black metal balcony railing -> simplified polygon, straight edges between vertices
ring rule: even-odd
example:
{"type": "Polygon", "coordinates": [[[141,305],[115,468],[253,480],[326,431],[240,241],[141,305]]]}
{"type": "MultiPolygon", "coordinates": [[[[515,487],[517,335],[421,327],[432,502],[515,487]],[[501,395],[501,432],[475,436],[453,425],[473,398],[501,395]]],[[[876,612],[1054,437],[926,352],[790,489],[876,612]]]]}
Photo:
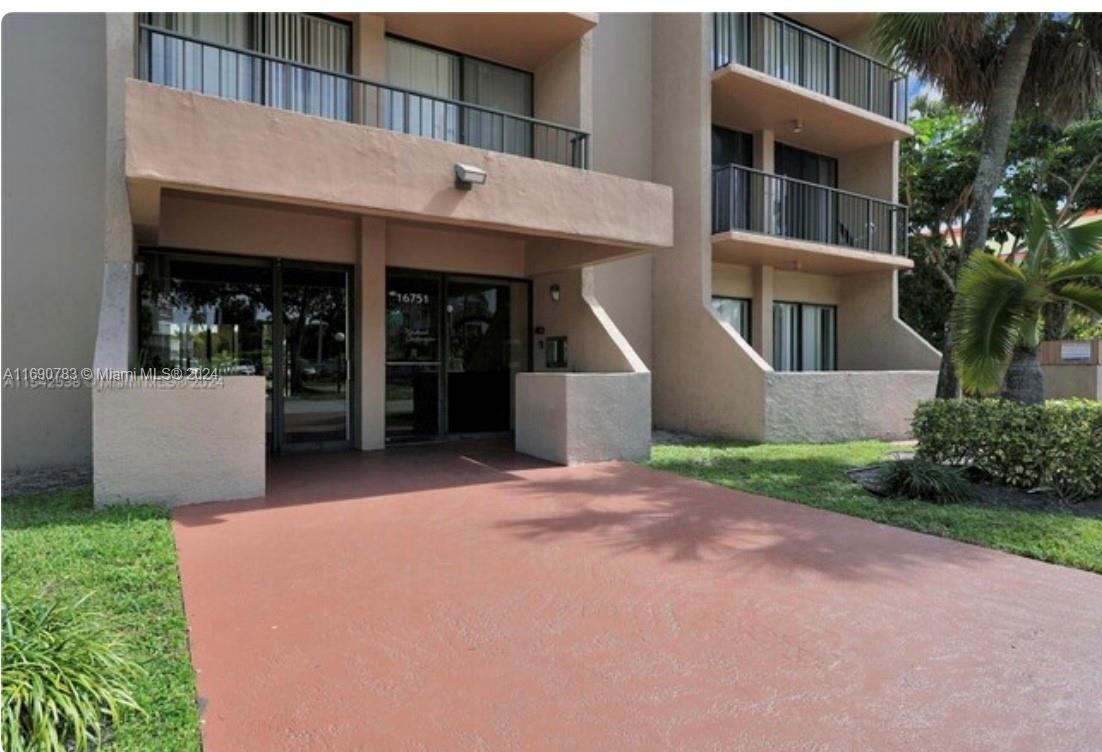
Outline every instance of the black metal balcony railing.
{"type": "Polygon", "coordinates": [[[440,140],[582,168],[588,168],[589,135],[585,132],[557,124],[452,99],[438,97],[200,39],[140,23],[138,75],[141,79],[162,85],[440,140]]]}
{"type": "Polygon", "coordinates": [[[905,253],[907,233],[907,207],[898,204],[732,164],[713,168],[712,202],[713,233],[741,230],[896,255],[905,253]]]}
{"type": "Polygon", "coordinates": [[[713,17],[713,70],[732,64],[739,64],[888,118],[906,123],[908,106],[907,76],[868,56],[804,27],[772,14],[762,13],[715,13],[713,17]]]}

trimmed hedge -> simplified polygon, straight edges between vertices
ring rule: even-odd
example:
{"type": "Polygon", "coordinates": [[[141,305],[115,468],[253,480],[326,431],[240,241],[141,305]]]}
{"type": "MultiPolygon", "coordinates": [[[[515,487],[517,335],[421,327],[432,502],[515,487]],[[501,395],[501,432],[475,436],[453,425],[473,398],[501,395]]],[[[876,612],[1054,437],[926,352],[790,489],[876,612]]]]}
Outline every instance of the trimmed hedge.
{"type": "Polygon", "coordinates": [[[914,415],[913,432],[918,444],[918,456],[938,463],[971,464],[997,483],[1028,489],[1048,488],[1063,499],[1102,496],[1102,403],[1084,400],[1050,401],[1040,405],[1026,405],[999,399],[938,400],[921,403],[914,415]]]}

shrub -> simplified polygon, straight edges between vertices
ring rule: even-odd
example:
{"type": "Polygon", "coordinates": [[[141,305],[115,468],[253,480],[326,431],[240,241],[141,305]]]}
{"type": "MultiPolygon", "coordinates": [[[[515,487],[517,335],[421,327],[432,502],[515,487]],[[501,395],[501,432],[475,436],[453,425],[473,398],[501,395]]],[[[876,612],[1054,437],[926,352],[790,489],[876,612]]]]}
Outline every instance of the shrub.
{"type": "Polygon", "coordinates": [[[36,600],[31,603],[2,608],[3,664],[2,684],[3,716],[0,732],[3,748],[9,752],[40,750],[44,752],[83,751],[100,747],[105,723],[117,724],[125,709],[141,710],[126,686],[141,669],[120,655],[114,642],[79,610],[83,600],[70,607],[36,600]]]}
{"type": "Polygon", "coordinates": [[[964,503],[974,500],[977,496],[975,489],[963,475],[962,469],[938,464],[920,457],[909,460],[901,460],[889,463],[882,477],[882,481],[887,492],[893,495],[926,500],[937,503],[964,503]]]}
{"type": "Polygon", "coordinates": [[[935,463],[970,464],[998,483],[1027,489],[1048,488],[1062,498],[1094,497],[1102,493],[1102,450],[1098,447],[1102,436],[1102,403],[1084,400],[1051,401],[1038,405],[1026,405],[999,399],[934,400],[921,404],[915,412],[912,430],[918,442],[918,456],[935,463]]]}

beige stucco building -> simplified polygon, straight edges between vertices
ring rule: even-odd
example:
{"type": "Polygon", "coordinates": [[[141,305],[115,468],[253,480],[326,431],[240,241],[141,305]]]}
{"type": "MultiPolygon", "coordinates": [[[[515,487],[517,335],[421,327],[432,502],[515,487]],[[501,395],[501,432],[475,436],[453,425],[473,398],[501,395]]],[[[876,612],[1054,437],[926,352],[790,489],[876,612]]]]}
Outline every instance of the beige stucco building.
{"type": "Polygon", "coordinates": [[[646,457],[652,426],[768,442],[904,435],[916,400],[932,395],[938,355],[897,318],[897,272],[907,268],[905,208],[897,205],[898,140],[908,137],[904,81],[863,52],[870,14],[542,14],[537,23],[523,14],[155,14],[11,15],[4,18],[4,368],[93,368],[96,378],[54,389],[4,384],[4,473],[91,464],[98,503],[149,499],[177,503],[260,495],[270,455],[339,448],[378,450],[397,444],[490,433],[512,434],[517,450],[562,463],[646,457]],[[105,380],[103,375],[140,370],[157,378],[105,380]]]}

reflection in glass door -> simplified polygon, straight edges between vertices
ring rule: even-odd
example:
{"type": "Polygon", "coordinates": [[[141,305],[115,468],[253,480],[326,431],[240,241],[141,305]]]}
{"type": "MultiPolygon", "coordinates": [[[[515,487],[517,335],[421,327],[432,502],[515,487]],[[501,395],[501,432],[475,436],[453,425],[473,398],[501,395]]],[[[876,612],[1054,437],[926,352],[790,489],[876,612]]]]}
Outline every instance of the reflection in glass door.
{"type": "Polygon", "coordinates": [[[386,390],[385,394],[386,436],[388,443],[433,438],[439,434],[440,418],[440,295],[441,281],[438,276],[387,271],[386,327],[386,390]]]}
{"type": "Polygon", "coordinates": [[[349,322],[347,272],[335,269],[282,264],[280,281],[280,298],[282,305],[282,439],[285,446],[306,445],[322,446],[345,443],[350,440],[350,389],[348,347],[349,322]]]}
{"type": "Polygon", "coordinates": [[[513,427],[515,374],[530,368],[529,282],[399,270],[387,272],[386,434],[388,443],[431,440],[442,436],[509,431],[513,427]]]}
{"type": "Polygon", "coordinates": [[[272,453],[294,448],[346,447],[351,444],[351,410],[353,390],[351,382],[348,271],[342,268],[183,252],[144,250],[140,256],[142,269],[138,285],[140,305],[138,348],[139,366],[148,369],[212,370],[227,376],[263,376],[266,384],[266,445],[272,453]]]}
{"type": "Polygon", "coordinates": [[[512,425],[514,374],[526,367],[527,337],[527,283],[459,277],[447,279],[445,314],[448,352],[446,377],[447,389],[446,413],[448,433],[508,432],[512,425]]]}

